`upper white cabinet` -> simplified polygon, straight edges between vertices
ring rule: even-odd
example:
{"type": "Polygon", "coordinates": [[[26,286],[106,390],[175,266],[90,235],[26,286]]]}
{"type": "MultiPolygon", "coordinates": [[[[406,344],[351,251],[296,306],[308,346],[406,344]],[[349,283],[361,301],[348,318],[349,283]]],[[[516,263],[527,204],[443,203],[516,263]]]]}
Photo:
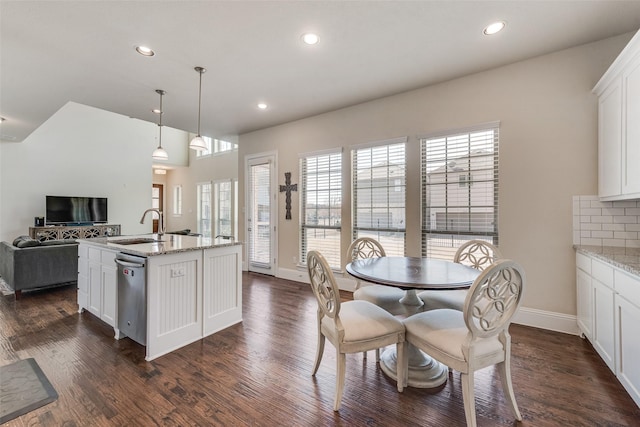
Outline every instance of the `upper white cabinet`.
{"type": "Polygon", "coordinates": [[[604,200],[620,200],[640,198],[640,161],[640,30],[632,39],[595,86],[593,91],[599,98],[598,136],[599,140],[598,152],[599,158],[598,172],[599,176],[599,197],[604,200]]]}

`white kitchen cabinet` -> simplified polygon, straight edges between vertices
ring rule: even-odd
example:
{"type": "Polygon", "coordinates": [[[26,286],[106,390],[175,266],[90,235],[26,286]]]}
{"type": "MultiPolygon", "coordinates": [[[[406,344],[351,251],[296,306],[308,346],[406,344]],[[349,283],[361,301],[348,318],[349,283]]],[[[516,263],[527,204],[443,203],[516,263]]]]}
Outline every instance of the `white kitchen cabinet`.
{"type": "Polygon", "coordinates": [[[614,312],[614,290],[603,283],[596,280],[592,281],[594,316],[592,339],[592,343],[595,349],[611,370],[615,372],[615,330],[614,323],[615,319],[614,312]]]}
{"type": "Polygon", "coordinates": [[[638,360],[640,353],[640,335],[637,330],[640,323],[640,276],[634,275],[602,260],[579,251],[576,255],[577,305],[577,321],[580,329],[607,365],[614,373],[636,403],[640,407],[640,364],[638,360]]]}
{"type": "Polygon", "coordinates": [[[621,195],[622,163],[622,90],[621,79],[619,78],[612,82],[610,87],[599,97],[598,110],[598,194],[600,198],[615,197],[621,195]]]}
{"type": "Polygon", "coordinates": [[[622,194],[633,196],[635,198],[640,197],[640,87],[640,43],[639,43],[632,60],[623,73],[622,82],[624,98],[623,103],[625,109],[622,151],[623,164],[622,177],[622,194]]]}
{"type": "Polygon", "coordinates": [[[640,30],[632,39],[595,86],[593,92],[599,97],[598,110],[598,157],[599,195],[602,200],[620,200],[640,198],[640,170],[637,166],[640,162],[640,30]]]}
{"type": "Polygon", "coordinates": [[[576,270],[577,292],[577,320],[579,329],[587,339],[592,340],[593,318],[593,293],[590,273],[591,271],[591,259],[577,252],[576,259],[577,268],[576,270]]]}
{"type": "Polygon", "coordinates": [[[117,271],[114,260],[116,251],[99,248],[80,243],[78,251],[79,255],[78,290],[78,299],[79,311],[87,310],[111,326],[116,328],[117,298],[117,271]]]}
{"type": "Polygon", "coordinates": [[[638,360],[640,353],[640,334],[638,334],[638,325],[640,325],[640,280],[623,272],[616,271],[615,280],[616,289],[615,302],[615,313],[616,337],[618,338],[617,349],[617,377],[636,403],[640,406],[640,364],[638,360]]]}

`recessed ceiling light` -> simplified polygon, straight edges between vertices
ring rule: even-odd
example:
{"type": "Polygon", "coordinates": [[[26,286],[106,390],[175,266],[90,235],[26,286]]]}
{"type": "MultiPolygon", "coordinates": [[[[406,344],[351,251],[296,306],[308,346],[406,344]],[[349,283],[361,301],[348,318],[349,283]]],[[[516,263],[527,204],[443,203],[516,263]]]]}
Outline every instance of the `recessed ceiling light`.
{"type": "Polygon", "coordinates": [[[266,103],[258,103],[257,106],[258,108],[263,110],[267,108],[268,107],[266,103]]]}
{"type": "Polygon", "coordinates": [[[311,33],[306,33],[302,35],[302,39],[306,44],[310,45],[314,45],[318,43],[319,42],[319,38],[317,34],[311,33]]]}
{"type": "Polygon", "coordinates": [[[152,109],[151,111],[155,114],[160,114],[161,112],[161,110],[156,108],[157,109],[152,109]]]}
{"type": "Polygon", "coordinates": [[[145,56],[154,56],[155,54],[155,52],[151,49],[145,46],[136,46],[136,51],[142,55],[145,56]]]}
{"type": "Polygon", "coordinates": [[[483,33],[486,35],[492,35],[497,33],[503,29],[506,25],[507,24],[503,21],[498,21],[500,22],[495,22],[491,24],[484,28],[483,33]]]}

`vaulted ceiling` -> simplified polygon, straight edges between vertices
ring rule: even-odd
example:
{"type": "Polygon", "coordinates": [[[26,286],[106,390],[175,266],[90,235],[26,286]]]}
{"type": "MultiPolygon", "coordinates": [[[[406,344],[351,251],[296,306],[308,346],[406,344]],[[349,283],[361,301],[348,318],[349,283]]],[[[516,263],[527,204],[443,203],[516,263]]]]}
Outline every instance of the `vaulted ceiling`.
{"type": "Polygon", "coordinates": [[[163,124],[195,133],[198,108],[198,75],[195,65],[207,68],[202,80],[202,134],[213,137],[240,134],[466,75],[543,54],[640,29],[640,1],[121,1],[0,1],[0,116],[6,119],[0,126],[1,141],[22,141],[69,100],[147,121],[157,122],[157,116],[150,111],[160,103],[156,88],[165,90],[163,124]],[[499,19],[508,23],[503,31],[490,37],[483,34],[483,27],[499,19]],[[314,31],[320,38],[318,45],[303,44],[301,34],[314,31]],[[140,56],[134,48],[142,44],[156,51],[153,57],[140,56]],[[264,111],[256,107],[259,101],[268,104],[264,111]]]}

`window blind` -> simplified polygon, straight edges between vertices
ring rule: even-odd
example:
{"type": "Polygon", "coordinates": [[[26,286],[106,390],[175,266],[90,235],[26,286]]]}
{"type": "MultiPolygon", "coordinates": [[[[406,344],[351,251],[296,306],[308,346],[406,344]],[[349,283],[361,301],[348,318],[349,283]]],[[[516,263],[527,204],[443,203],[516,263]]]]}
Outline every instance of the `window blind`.
{"type": "Polygon", "coordinates": [[[406,168],[405,145],[406,138],[401,138],[402,142],[388,143],[352,149],[352,217],[353,239],[364,237],[371,237],[380,242],[388,256],[404,256],[406,244],[406,168]]]}
{"type": "Polygon", "coordinates": [[[211,201],[211,182],[206,183],[201,183],[197,184],[197,221],[198,233],[205,237],[211,237],[211,210],[212,206],[211,201]]]}
{"type": "Polygon", "coordinates": [[[341,265],[340,247],[342,196],[342,152],[333,152],[304,156],[300,158],[301,196],[301,213],[300,217],[301,225],[300,257],[301,263],[306,264],[306,255],[309,250],[316,250],[321,252],[328,262],[331,268],[340,269],[341,265]]]}
{"type": "Polygon", "coordinates": [[[422,229],[422,256],[446,259],[452,259],[458,247],[466,241],[473,239],[484,239],[498,246],[498,166],[499,123],[493,123],[482,126],[438,135],[421,137],[422,229]]]}
{"type": "Polygon", "coordinates": [[[214,236],[233,236],[232,223],[233,216],[232,203],[232,183],[229,179],[228,181],[219,181],[214,183],[215,207],[214,224],[214,236]]]}

